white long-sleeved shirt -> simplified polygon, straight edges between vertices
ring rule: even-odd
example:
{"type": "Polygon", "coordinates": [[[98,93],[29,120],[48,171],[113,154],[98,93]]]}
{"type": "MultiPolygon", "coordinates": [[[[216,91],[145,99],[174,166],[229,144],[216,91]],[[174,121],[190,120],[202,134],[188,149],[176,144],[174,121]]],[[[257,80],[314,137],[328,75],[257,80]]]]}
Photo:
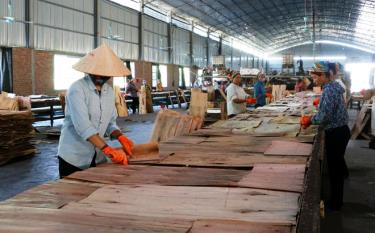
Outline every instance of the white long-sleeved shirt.
{"type": "Polygon", "coordinates": [[[113,89],[106,83],[102,86],[100,95],[90,78],[86,76],[72,84],[67,93],[66,99],[65,118],[61,133],[58,149],[58,156],[70,164],[82,169],[85,169],[89,167],[96,151],[96,163],[101,163],[109,161],[105,155],[86,139],[98,133],[102,138],[105,134],[109,135],[115,130],[119,129],[116,124],[117,112],[115,106],[115,98],[113,89]]]}
{"type": "Polygon", "coordinates": [[[249,97],[249,95],[245,92],[243,88],[239,86],[232,83],[227,87],[226,91],[227,93],[227,111],[228,115],[237,114],[246,112],[246,103],[236,103],[232,100],[237,99],[245,99],[249,97]]]}

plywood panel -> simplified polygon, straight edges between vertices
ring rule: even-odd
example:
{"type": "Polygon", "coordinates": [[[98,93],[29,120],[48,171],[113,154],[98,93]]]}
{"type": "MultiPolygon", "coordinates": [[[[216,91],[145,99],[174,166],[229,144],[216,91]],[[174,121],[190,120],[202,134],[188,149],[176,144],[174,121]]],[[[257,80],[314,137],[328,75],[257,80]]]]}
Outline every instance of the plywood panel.
{"type": "Polygon", "coordinates": [[[117,215],[101,213],[95,213],[84,211],[77,209],[73,210],[67,209],[47,209],[23,207],[0,206],[0,232],[16,233],[70,233],[72,232],[87,233],[97,232],[102,233],[121,233],[125,232],[138,233],[154,232],[167,233],[173,232],[184,233],[188,231],[192,224],[191,221],[154,217],[156,218],[140,217],[132,215],[117,215]]]}
{"type": "Polygon", "coordinates": [[[110,185],[99,189],[92,194],[87,198],[77,203],[72,203],[64,207],[68,209],[77,209],[89,211],[95,213],[110,213],[114,215],[132,215],[150,217],[174,218],[184,220],[213,219],[252,221],[274,223],[295,224],[296,214],[298,211],[298,201],[299,195],[295,193],[280,192],[243,188],[198,187],[139,185],[128,186],[120,185],[114,186],[110,185]]]}
{"type": "Polygon", "coordinates": [[[250,173],[243,177],[239,183],[239,186],[244,187],[258,188],[270,190],[277,190],[297,192],[302,192],[303,190],[305,170],[306,165],[302,164],[256,164],[250,173]]]}
{"type": "Polygon", "coordinates": [[[166,158],[160,162],[160,164],[169,165],[199,166],[218,167],[251,167],[255,164],[262,163],[269,163],[292,164],[306,164],[306,158],[299,156],[265,156],[261,154],[244,154],[232,153],[228,154],[218,153],[206,153],[192,154],[187,151],[183,153],[176,153],[166,158]]]}
{"type": "Polygon", "coordinates": [[[56,209],[61,207],[72,201],[78,201],[85,198],[102,185],[98,184],[94,184],[61,180],[40,185],[15,196],[15,197],[8,199],[5,201],[0,203],[0,205],[7,205],[27,207],[47,208],[56,209]]]}
{"type": "Polygon", "coordinates": [[[187,186],[237,186],[237,184],[242,178],[250,172],[249,170],[223,169],[203,168],[181,167],[140,166],[134,166],[130,165],[126,167],[119,165],[105,165],[72,174],[67,178],[72,179],[109,184],[153,184],[164,185],[187,186]]]}
{"type": "Polygon", "coordinates": [[[273,224],[255,223],[240,221],[234,221],[226,220],[228,221],[220,220],[199,220],[194,222],[193,226],[189,233],[248,233],[290,233],[292,226],[290,225],[281,225],[273,224]]]}
{"type": "Polygon", "coordinates": [[[264,154],[267,155],[282,155],[301,156],[310,156],[312,152],[312,144],[303,143],[287,141],[272,141],[272,145],[266,150],[264,154]]]}

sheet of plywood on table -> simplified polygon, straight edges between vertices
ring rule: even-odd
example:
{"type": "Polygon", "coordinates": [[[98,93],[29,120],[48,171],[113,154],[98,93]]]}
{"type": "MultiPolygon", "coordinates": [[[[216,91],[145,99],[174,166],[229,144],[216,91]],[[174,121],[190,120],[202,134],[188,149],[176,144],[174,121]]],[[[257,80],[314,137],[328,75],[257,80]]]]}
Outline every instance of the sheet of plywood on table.
{"type": "Polygon", "coordinates": [[[300,123],[300,117],[288,116],[280,116],[276,117],[270,120],[270,123],[285,124],[295,124],[299,125],[300,123]]]}
{"type": "Polygon", "coordinates": [[[77,182],[62,180],[58,180],[60,181],[43,184],[28,190],[2,202],[0,202],[0,205],[7,205],[28,207],[49,208],[56,209],[61,207],[72,201],[78,201],[85,198],[102,185],[98,184],[93,184],[81,182],[77,182]]]}
{"type": "Polygon", "coordinates": [[[252,171],[242,178],[238,185],[242,187],[260,188],[264,189],[297,192],[302,192],[303,190],[304,180],[306,165],[302,164],[257,164],[253,167],[252,171]]]}
{"type": "Polygon", "coordinates": [[[67,209],[50,209],[23,207],[0,206],[0,232],[16,233],[68,233],[72,232],[87,233],[121,233],[125,232],[138,233],[153,232],[168,233],[172,232],[183,233],[187,232],[192,225],[192,221],[179,220],[155,217],[152,218],[129,215],[103,214],[84,211],[77,209],[73,210],[67,209]]]}
{"type": "Polygon", "coordinates": [[[261,223],[255,223],[242,221],[224,220],[197,220],[199,221],[194,221],[193,226],[188,233],[247,233],[291,233],[292,229],[292,225],[284,225],[261,223]]]}
{"type": "Polygon", "coordinates": [[[232,136],[232,130],[230,129],[220,129],[206,128],[202,128],[202,129],[192,132],[191,135],[196,136],[200,136],[204,137],[215,136],[229,137],[232,136]]]}
{"type": "Polygon", "coordinates": [[[282,124],[268,123],[266,124],[262,124],[254,130],[254,134],[264,135],[269,134],[282,133],[286,135],[286,136],[295,137],[296,137],[300,129],[300,125],[298,124],[282,124]]]}
{"type": "Polygon", "coordinates": [[[243,128],[255,128],[259,126],[262,122],[263,121],[259,119],[253,120],[235,120],[231,119],[229,120],[220,120],[209,126],[212,129],[218,129],[222,128],[226,129],[243,128]]]}
{"type": "MultiPolygon", "coordinates": [[[[157,162],[161,159],[159,155],[159,148],[158,143],[154,142],[149,142],[151,143],[143,144],[137,144],[134,146],[132,156],[130,156],[129,161],[130,164],[136,164],[140,162],[149,161],[153,161],[157,162]]],[[[123,150],[123,148],[117,148],[117,150],[123,150]]]]}
{"type": "Polygon", "coordinates": [[[243,177],[249,173],[249,170],[227,169],[202,168],[184,167],[148,166],[129,166],[114,165],[110,166],[101,166],[74,173],[67,178],[86,181],[95,182],[106,184],[149,184],[183,186],[237,186],[237,184],[243,177]]]}
{"type": "Polygon", "coordinates": [[[94,213],[110,213],[114,215],[132,215],[148,217],[153,217],[174,218],[180,220],[214,219],[227,220],[238,220],[256,222],[295,224],[296,216],[299,209],[298,204],[299,194],[288,192],[280,192],[256,189],[244,188],[202,187],[176,186],[134,185],[109,185],[97,190],[85,199],[78,202],[68,204],[63,208],[72,209],[77,209],[94,213]]]}
{"type": "Polygon", "coordinates": [[[312,144],[288,141],[272,141],[272,143],[270,147],[266,150],[264,154],[267,155],[281,155],[300,156],[310,156],[312,152],[312,144]]]}
{"type": "Polygon", "coordinates": [[[245,168],[254,166],[254,164],[263,163],[269,163],[292,164],[306,164],[307,158],[300,156],[266,156],[262,154],[240,153],[207,152],[204,153],[184,151],[182,152],[177,152],[171,155],[160,161],[160,164],[167,165],[199,166],[214,167],[232,167],[245,168]]]}
{"type": "Polygon", "coordinates": [[[265,152],[270,145],[270,142],[264,141],[260,142],[254,141],[241,141],[240,139],[236,141],[232,138],[228,138],[228,141],[222,140],[223,141],[212,140],[214,141],[206,140],[198,144],[190,144],[164,143],[159,144],[159,153],[161,157],[172,154],[178,152],[186,151],[189,153],[193,152],[200,153],[208,153],[217,152],[224,153],[228,155],[232,153],[261,153],[265,152]]]}

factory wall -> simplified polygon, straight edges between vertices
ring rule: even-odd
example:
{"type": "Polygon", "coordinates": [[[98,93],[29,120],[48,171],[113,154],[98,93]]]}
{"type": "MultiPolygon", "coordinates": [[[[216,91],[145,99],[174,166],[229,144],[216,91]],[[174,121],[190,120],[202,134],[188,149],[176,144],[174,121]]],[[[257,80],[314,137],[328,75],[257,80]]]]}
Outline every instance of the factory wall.
{"type": "Polygon", "coordinates": [[[54,90],[53,75],[53,53],[44,51],[39,51],[26,48],[13,48],[12,52],[13,60],[13,91],[18,95],[22,95],[26,96],[32,94],[38,94],[55,95],[59,92],[54,90]]]}
{"type": "MultiPolygon", "coordinates": [[[[0,24],[0,46],[13,47],[13,74],[14,92],[19,95],[42,94],[55,95],[62,91],[54,90],[54,54],[63,54],[80,57],[102,43],[108,44],[121,59],[135,61],[135,78],[146,79],[151,85],[152,81],[152,64],[174,64],[168,66],[168,89],[174,89],[178,87],[179,75],[178,66],[201,68],[212,64],[212,56],[219,55],[220,42],[218,37],[212,39],[210,34],[196,34],[192,28],[174,24],[175,20],[170,24],[160,18],[155,18],[155,15],[142,13],[107,0],[78,0],[74,1],[68,0],[55,1],[49,0],[31,0],[27,2],[22,0],[13,0],[13,12],[16,19],[29,21],[33,23],[21,23],[15,22],[7,24],[0,24]],[[28,8],[29,15],[25,14],[28,8]]],[[[235,50],[227,43],[222,49],[222,53],[226,55],[227,68],[238,69],[242,66],[249,66],[249,58],[245,59],[247,55],[235,50]],[[232,53],[236,56],[233,60],[232,53]]],[[[9,15],[7,1],[0,1],[0,7],[5,15],[9,15]]]]}

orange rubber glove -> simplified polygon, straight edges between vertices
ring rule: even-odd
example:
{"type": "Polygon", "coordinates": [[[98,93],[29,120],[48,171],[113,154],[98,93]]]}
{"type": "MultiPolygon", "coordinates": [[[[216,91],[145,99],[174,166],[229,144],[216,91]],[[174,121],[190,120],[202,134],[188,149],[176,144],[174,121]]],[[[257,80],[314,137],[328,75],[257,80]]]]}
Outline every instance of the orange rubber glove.
{"type": "Polygon", "coordinates": [[[134,144],[130,139],[123,135],[121,135],[117,138],[118,140],[121,144],[126,154],[130,155],[134,154],[132,152],[134,145],[134,144]]]}
{"type": "Polygon", "coordinates": [[[300,123],[302,128],[304,129],[308,128],[311,124],[312,123],[311,120],[312,117],[310,116],[304,116],[300,118],[300,123]]]}
{"type": "Polygon", "coordinates": [[[253,98],[249,97],[251,98],[247,98],[246,101],[247,104],[256,104],[256,100],[257,99],[253,98]]]}
{"type": "Polygon", "coordinates": [[[128,160],[127,156],[124,151],[119,150],[115,150],[114,148],[107,146],[105,146],[102,150],[102,152],[106,155],[111,159],[113,163],[116,163],[124,165],[128,165],[128,160]]]}
{"type": "Polygon", "coordinates": [[[313,105],[316,107],[318,107],[320,102],[320,98],[317,98],[313,100],[313,105]]]}

